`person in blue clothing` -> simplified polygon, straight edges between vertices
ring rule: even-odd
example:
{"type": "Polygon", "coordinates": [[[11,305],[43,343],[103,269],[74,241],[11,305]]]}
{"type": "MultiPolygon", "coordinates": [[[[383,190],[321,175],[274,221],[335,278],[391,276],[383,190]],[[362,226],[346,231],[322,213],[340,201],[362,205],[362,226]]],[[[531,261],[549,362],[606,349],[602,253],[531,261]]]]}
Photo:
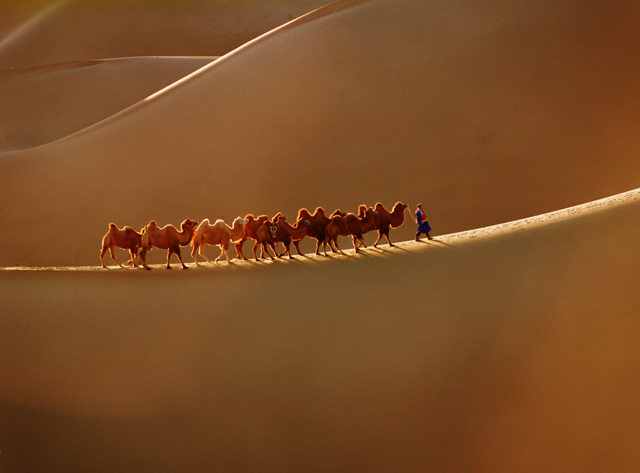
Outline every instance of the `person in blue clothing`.
{"type": "Polygon", "coordinates": [[[429,241],[433,239],[430,234],[431,228],[429,224],[425,213],[423,209],[423,204],[418,204],[416,211],[416,217],[417,231],[415,240],[418,241],[421,234],[425,233],[429,241]]]}

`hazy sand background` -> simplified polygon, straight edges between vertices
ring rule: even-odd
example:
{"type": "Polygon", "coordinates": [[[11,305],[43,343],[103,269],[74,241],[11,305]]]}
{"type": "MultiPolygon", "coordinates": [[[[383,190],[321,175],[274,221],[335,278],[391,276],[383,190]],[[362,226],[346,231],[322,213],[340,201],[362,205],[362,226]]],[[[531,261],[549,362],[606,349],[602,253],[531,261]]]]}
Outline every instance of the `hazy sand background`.
{"type": "MultiPolygon", "coordinates": [[[[0,108],[0,267],[34,267],[0,271],[2,311],[0,322],[0,465],[9,471],[532,471],[636,471],[640,465],[636,444],[640,428],[638,250],[640,215],[637,187],[639,8],[631,2],[603,5],[584,1],[535,3],[402,0],[340,1],[280,28],[272,29],[322,5],[312,1],[116,2],[3,2],[0,29],[0,90],[6,98],[0,108]],[[140,227],[151,219],[176,225],[184,218],[232,219],[247,212],[294,215],[300,207],[355,210],[359,203],[392,205],[396,200],[425,204],[438,241],[372,249],[360,255],[311,257],[257,264],[249,262],[170,271],[97,270],[99,245],[110,221],[140,227]]],[[[393,241],[411,240],[415,228],[410,222],[391,233],[393,241]]],[[[163,263],[165,252],[153,251],[149,260],[163,263]]]]}

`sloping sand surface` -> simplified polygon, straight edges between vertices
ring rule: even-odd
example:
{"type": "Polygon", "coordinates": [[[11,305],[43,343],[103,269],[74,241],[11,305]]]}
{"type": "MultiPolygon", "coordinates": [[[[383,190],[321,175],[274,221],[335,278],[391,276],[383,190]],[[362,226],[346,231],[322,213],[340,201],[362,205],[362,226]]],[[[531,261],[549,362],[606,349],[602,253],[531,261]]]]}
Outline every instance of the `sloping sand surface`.
{"type": "Polygon", "coordinates": [[[314,1],[46,1],[3,2],[0,12],[0,91],[7,96],[0,121],[0,346],[0,470],[40,472],[454,472],[626,472],[640,470],[640,323],[639,176],[638,65],[640,5],[628,3],[395,0],[341,0],[290,22],[321,5],[314,1]],[[424,203],[436,240],[415,242],[413,221],[391,231],[396,247],[367,248],[363,253],[193,266],[188,246],[182,253],[191,268],[164,270],[165,250],[148,254],[154,270],[98,268],[100,242],[110,222],[140,228],[154,218],[161,226],[188,218],[232,221],[238,215],[284,212],[292,222],[300,207],[355,211],[359,203],[424,203]]]}
{"type": "Polygon", "coordinates": [[[638,369],[640,252],[636,243],[640,218],[640,191],[580,208],[445,237],[429,243],[406,243],[395,249],[368,250],[362,255],[299,258],[259,264],[245,263],[185,270],[38,271],[0,272],[2,301],[11,309],[2,317],[1,415],[4,466],[44,472],[44,466],[64,465],[64,471],[176,471],[233,471],[402,472],[425,471],[533,472],[546,471],[632,471],[640,467],[636,441],[640,432],[639,373],[638,369]]]}
{"type": "Polygon", "coordinates": [[[287,0],[267,1],[245,0],[134,0],[4,0],[0,6],[0,68],[46,65],[80,60],[140,56],[219,56],[270,30],[327,3],[322,0],[287,0]]]}
{"type": "Polygon", "coordinates": [[[215,58],[186,57],[182,58],[144,58],[139,57],[75,62],[40,67],[11,69],[0,71],[0,94],[4,99],[0,105],[0,152],[12,151],[31,148],[51,142],[90,126],[138,102],[214,60],[215,58]],[[130,84],[123,88],[122,83],[130,84]]]}

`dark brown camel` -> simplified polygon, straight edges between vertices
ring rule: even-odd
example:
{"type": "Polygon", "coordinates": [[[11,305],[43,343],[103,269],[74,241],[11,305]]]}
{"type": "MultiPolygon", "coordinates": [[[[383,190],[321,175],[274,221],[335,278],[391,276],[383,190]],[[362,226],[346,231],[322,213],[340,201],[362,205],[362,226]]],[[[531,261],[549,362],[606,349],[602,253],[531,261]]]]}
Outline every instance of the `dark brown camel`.
{"type": "Polygon", "coordinates": [[[390,246],[394,246],[389,239],[389,234],[390,228],[398,228],[404,223],[405,215],[405,209],[408,208],[408,205],[398,201],[390,213],[379,201],[374,208],[374,229],[378,230],[378,237],[373,246],[377,248],[377,245],[384,235],[385,236],[390,246]]]}
{"type": "Polygon", "coordinates": [[[129,250],[131,258],[127,263],[137,267],[135,260],[138,256],[138,250],[141,245],[141,240],[142,234],[133,229],[132,227],[126,226],[121,230],[114,223],[110,223],[108,233],[102,238],[102,248],[100,252],[100,256],[102,268],[106,268],[104,261],[104,255],[108,250],[112,259],[119,267],[123,267],[116,258],[115,253],[115,246],[125,250],[129,250]]]}
{"type": "Polygon", "coordinates": [[[180,251],[180,246],[187,246],[191,241],[199,222],[189,219],[182,221],[180,233],[172,224],[170,224],[158,229],[157,223],[152,220],[143,230],[140,255],[145,269],[150,269],[146,263],[146,252],[153,247],[168,250],[167,263],[167,269],[171,269],[170,262],[171,256],[174,252],[185,270],[187,268],[182,259],[180,251]]]}
{"type": "Polygon", "coordinates": [[[273,221],[265,221],[262,226],[258,228],[256,236],[258,237],[258,244],[262,245],[264,251],[268,254],[271,259],[274,259],[269,252],[267,247],[268,243],[273,248],[277,242],[282,242],[285,247],[285,251],[281,254],[275,254],[280,257],[287,253],[290,258],[294,258],[291,254],[290,247],[292,241],[301,239],[305,236],[310,225],[310,221],[305,219],[299,220],[293,226],[288,223],[283,215],[279,214],[274,217],[273,221]]]}
{"type": "MultiPolygon", "coordinates": [[[[320,246],[322,242],[326,255],[325,229],[331,220],[325,214],[323,207],[317,207],[313,214],[310,214],[306,208],[301,208],[298,214],[297,221],[303,220],[307,220],[311,223],[308,227],[306,236],[316,239],[316,255],[320,255],[320,246]]],[[[293,243],[298,254],[303,255],[299,248],[299,243],[301,239],[298,240],[294,239],[293,243]]],[[[346,213],[336,210],[334,213],[338,212],[339,214],[346,215],[346,213]]]]}
{"type": "Polygon", "coordinates": [[[336,213],[332,214],[330,223],[327,225],[326,230],[325,242],[329,244],[333,252],[340,251],[338,252],[343,253],[339,247],[337,241],[337,236],[351,236],[355,252],[359,252],[359,246],[361,245],[366,248],[363,235],[374,229],[374,210],[370,207],[368,208],[364,205],[360,205],[358,215],[352,213],[348,213],[344,216],[336,213]]]}

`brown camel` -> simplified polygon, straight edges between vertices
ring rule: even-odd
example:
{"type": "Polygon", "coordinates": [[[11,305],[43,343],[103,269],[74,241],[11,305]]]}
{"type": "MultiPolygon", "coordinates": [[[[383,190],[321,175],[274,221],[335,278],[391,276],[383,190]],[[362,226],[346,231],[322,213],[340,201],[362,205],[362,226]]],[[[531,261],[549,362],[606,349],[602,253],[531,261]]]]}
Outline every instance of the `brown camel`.
{"type": "Polygon", "coordinates": [[[408,205],[398,201],[390,213],[379,201],[374,208],[374,220],[375,224],[374,229],[378,230],[378,237],[373,246],[377,248],[377,245],[384,235],[385,236],[390,246],[394,246],[389,239],[389,234],[390,228],[398,228],[404,223],[405,215],[405,209],[408,208],[408,205]]]}
{"type": "Polygon", "coordinates": [[[290,249],[292,240],[300,240],[305,236],[310,225],[310,221],[306,219],[299,220],[293,226],[288,223],[283,215],[277,214],[272,221],[266,220],[258,229],[256,234],[257,238],[257,244],[261,245],[271,259],[274,259],[269,252],[267,245],[274,247],[277,242],[281,242],[285,245],[285,250],[282,254],[278,254],[274,251],[278,257],[288,254],[290,258],[293,258],[290,249]]]}
{"type": "Polygon", "coordinates": [[[360,205],[358,215],[352,213],[348,213],[344,216],[334,212],[331,217],[331,222],[327,225],[326,230],[325,242],[329,244],[333,252],[339,251],[340,253],[344,252],[338,247],[337,236],[351,236],[355,252],[359,252],[359,246],[361,245],[366,248],[363,235],[374,229],[374,210],[370,207],[368,208],[364,205],[360,205]]]}
{"type": "Polygon", "coordinates": [[[106,268],[104,261],[104,254],[109,250],[111,258],[119,267],[123,267],[116,258],[115,253],[115,247],[127,250],[129,250],[131,258],[127,263],[137,267],[135,260],[138,256],[138,250],[141,245],[141,240],[142,234],[133,229],[132,227],[126,226],[121,230],[114,223],[110,223],[108,233],[102,238],[102,248],[100,252],[100,257],[102,264],[102,268],[106,268]]]}
{"type": "MultiPolygon", "coordinates": [[[[298,214],[297,221],[303,220],[307,220],[311,223],[308,227],[306,236],[316,239],[316,255],[320,255],[320,246],[322,242],[326,255],[326,248],[325,233],[326,227],[331,220],[325,214],[323,207],[317,207],[312,215],[306,208],[301,208],[298,214]]],[[[297,240],[295,238],[293,242],[298,254],[303,255],[299,248],[299,243],[301,239],[297,240]]],[[[344,216],[346,213],[336,210],[334,214],[338,213],[344,216]]]]}
{"type": "Polygon", "coordinates": [[[145,269],[150,269],[146,263],[146,252],[154,247],[168,250],[167,263],[167,269],[171,269],[170,262],[171,256],[174,252],[185,270],[187,268],[182,259],[180,251],[180,246],[187,246],[191,242],[195,229],[199,223],[191,219],[187,219],[182,222],[180,233],[171,223],[159,229],[157,223],[152,220],[143,230],[140,255],[145,269]]]}
{"type": "Polygon", "coordinates": [[[203,220],[196,230],[192,241],[193,249],[191,254],[194,261],[198,266],[197,255],[198,249],[200,254],[207,262],[212,263],[205,255],[204,250],[206,245],[219,245],[221,249],[221,253],[215,260],[216,264],[222,256],[226,256],[227,263],[231,263],[228,256],[229,242],[238,242],[245,236],[244,229],[247,220],[241,217],[237,217],[230,228],[222,219],[215,220],[213,226],[208,219],[203,220]]]}
{"type": "MultiPolygon", "coordinates": [[[[256,261],[258,261],[257,250],[260,245],[258,242],[257,231],[265,222],[269,221],[268,215],[262,215],[255,217],[251,214],[247,214],[245,217],[246,223],[244,226],[244,235],[242,239],[236,243],[235,247],[237,253],[245,262],[247,259],[243,253],[243,245],[246,240],[250,238],[256,241],[253,247],[254,256],[256,261]]],[[[262,251],[262,256],[264,259],[264,248],[262,251]]],[[[269,243],[273,247],[273,244],[269,243]]]]}

